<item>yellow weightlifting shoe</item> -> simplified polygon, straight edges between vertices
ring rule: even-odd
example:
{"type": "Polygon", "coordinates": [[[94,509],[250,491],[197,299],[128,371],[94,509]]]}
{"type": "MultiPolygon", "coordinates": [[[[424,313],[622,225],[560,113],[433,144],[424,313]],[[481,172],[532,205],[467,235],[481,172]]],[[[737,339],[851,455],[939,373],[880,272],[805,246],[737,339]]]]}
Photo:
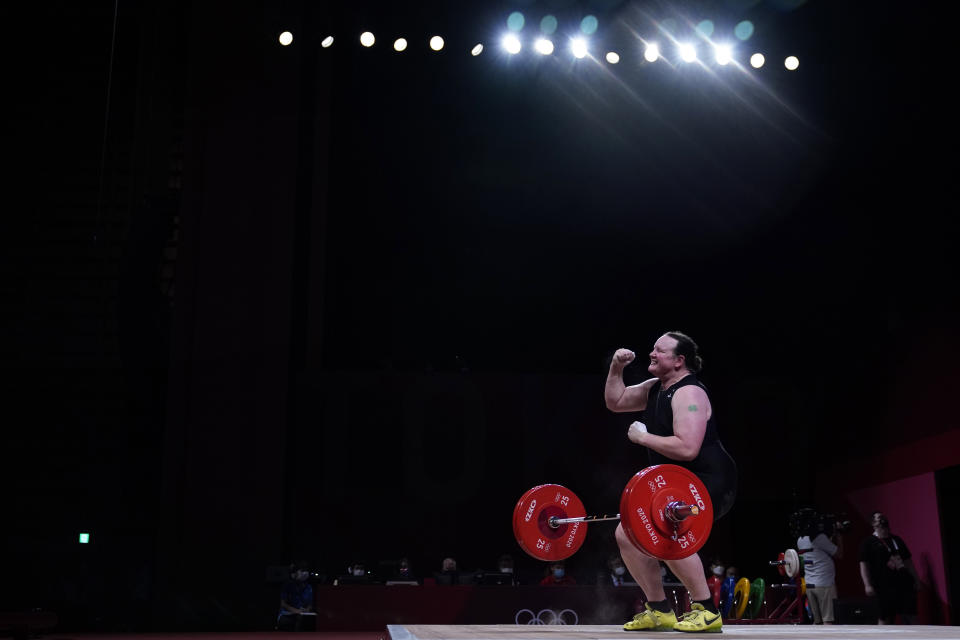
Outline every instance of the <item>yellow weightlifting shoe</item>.
{"type": "Polygon", "coordinates": [[[649,603],[645,603],[645,611],[634,616],[633,620],[627,622],[623,627],[625,631],[667,631],[673,629],[677,621],[676,615],[672,610],[666,613],[655,610],[650,607],[649,603]]]}
{"type": "Polygon", "coordinates": [[[722,632],[722,619],[720,614],[707,611],[700,603],[693,603],[691,606],[691,611],[684,614],[681,619],[672,626],[675,631],[690,632],[722,632]]]}

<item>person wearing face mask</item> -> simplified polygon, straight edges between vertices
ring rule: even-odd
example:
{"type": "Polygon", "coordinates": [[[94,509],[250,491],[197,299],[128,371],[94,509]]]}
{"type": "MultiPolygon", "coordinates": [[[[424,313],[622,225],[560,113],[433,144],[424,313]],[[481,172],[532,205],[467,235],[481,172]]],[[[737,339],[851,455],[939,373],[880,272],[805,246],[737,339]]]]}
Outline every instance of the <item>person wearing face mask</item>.
{"type": "MultiPolygon", "coordinates": [[[[706,389],[697,376],[703,365],[697,344],[686,334],[672,330],[657,339],[649,355],[647,370],[652,377],[638,384],[625,386],[623,369],[637,358],[633,351],[622,348],[613,353],[604,390],[606,407],[615,413],[642,412],[642,420],[631,423],[626,433],[628,441],[645,449],[647,465],[670,464],[682,466],[694,473],[705,485],[711,498],[714,522],[724,516],[733,506],[737,491],[737,465],[721,443],[716,417],[706,389]]],[[[679,619],[667,599],[657,560],[635,546],[620,524],[614,534],[626,567],[648,598],[645,610],[623,625],[627,631],[672,630],[688,632],[721,632],[722,619],[707,584],[702,561],[697,553],[678,560],[667,560],[666,564],[690,594],[690,610],[679,619]]]]}
{"type": "Polygon", "coordinates": [[[515,571],[514,560],[512,556],[508,554],[503,554],[498,558],[497,567],[497,571],[501,574],[511,576],[510,584],[516,585],[518,583],[515,571]]]}
{"type": "Polygon", "coordinates": [[[518,584],[514,572],[514,561],[512,556],[508,554],[504,554],[498,557],[494,570],[479,570],[473,573],[474,583],[487,586],[513,586],[518,584]]]}
{"type": "Polygon", "coordinates": [[[627,571],[622,559],[619,554],[612,554],[608,559],[609,579],[611,584],[614,586],[635,585],[627,571]]]}
{"type": "Polygon", "coordinates": [[[419,584],[419,581],[413,570],[410,560],[406,557],[401,557],[395,567],[390,571],[390,575],[386,582],[387,585],[408,585],[419,584]]]}
{"type": "Polygon", "coordinates": [[[862,543],[860,555],[860,571],[866,596],[876,598],[879,611],[878,624],[894,624],[898,613],[903,624],[914,624],[917,611],[917,601],[916,592],[921,586],[912,559],[912,554],[903,539],[891,533],[889,521],[882,512],[876,511],[871,516],[871,525],[874,533],[862,543]]]}
{"type": "Polygon", "coordinates": [[[361,585],[374,584],[373,576],[366,570],[364,563],[356,563],[348,566],[345,573],[338,576],[333,585],[361,585]]]}
{"type": "Polygon", "coordinates": [[[295,563],[290,566],[289,579],[282,586],[280,606],[276,627],[277,630],[288,631],[308,631],[314,619],[312,615],[314,606],[312,588],[308,581],[310,574],[308,567],[303,563],[295,563]],[[305,623],[306,618],[312,621],[309,623],[305,623]]]}
{"type": "Polygon", "coordinates": [[[549,573],[540,582],[540,586],[571,586],[576,584],[575,579],[566,573],[564,561],[557,561],[549,564],[549,573]]]}
{"type": "Polygon", "coordinates": [[[723,583],[725,576],[726,569],[720,560],[715,560],[711,565],[709,569],[709,575],[707,578],[707,584],[714,602],[715,606],[719,608],[720,604],[723,583]]]}

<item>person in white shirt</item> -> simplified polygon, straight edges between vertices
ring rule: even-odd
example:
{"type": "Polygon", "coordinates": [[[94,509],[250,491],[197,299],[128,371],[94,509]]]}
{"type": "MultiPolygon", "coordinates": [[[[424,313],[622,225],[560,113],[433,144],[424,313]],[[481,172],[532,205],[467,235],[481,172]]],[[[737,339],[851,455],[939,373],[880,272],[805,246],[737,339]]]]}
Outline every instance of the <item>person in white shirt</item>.
{"type": "Polygon", "coordinates": [[[797,541],[797,551],[802,554],[807,597],[814,624],[834,624],[834,602],[837,597],[835,582],[836,569],[834,559],[843,558],[843,538],[835,531],[829,536],[822,532],[809,531],[807,535],[800,536],[797,541]]]}

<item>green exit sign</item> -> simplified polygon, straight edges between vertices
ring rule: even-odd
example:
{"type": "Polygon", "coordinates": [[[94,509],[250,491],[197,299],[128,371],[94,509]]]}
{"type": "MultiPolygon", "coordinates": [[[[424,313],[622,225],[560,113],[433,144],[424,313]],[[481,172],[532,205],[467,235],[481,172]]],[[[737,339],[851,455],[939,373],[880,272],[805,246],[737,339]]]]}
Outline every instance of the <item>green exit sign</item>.
{"type": "Polygon", "coordinates": [[[90,540],[90,533],[86,532],[81,532],[79,535],[79,543],[82,544],[88,544],[90,540]]]}

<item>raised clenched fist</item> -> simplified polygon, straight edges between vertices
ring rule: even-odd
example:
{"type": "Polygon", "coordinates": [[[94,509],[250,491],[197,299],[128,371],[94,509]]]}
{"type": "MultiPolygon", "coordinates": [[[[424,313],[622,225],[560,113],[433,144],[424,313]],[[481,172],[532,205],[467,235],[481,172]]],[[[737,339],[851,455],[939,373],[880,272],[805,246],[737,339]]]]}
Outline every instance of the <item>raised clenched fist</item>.
{"type": "Polygon", "coordinates": [[[622,348],[616,351],[612,360],[613,365],[621,368],[631,363],[636,357],[634,351],[622,348]]]}

